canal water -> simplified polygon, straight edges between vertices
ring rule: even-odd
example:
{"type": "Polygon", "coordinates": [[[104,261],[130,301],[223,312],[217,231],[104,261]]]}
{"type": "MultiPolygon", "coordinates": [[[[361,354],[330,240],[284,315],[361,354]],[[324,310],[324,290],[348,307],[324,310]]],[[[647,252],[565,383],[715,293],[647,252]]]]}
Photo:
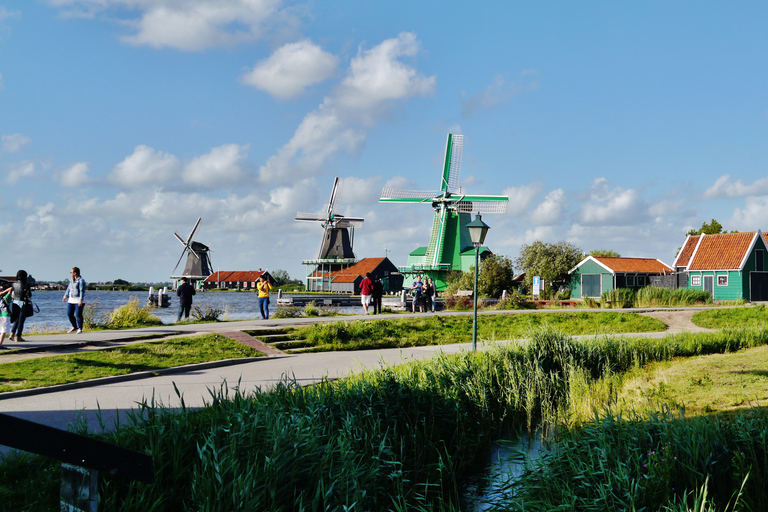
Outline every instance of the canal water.
{"type": "MultiPolygon", "coordinates": [[[[221,320],[246,320],[259,318],[257,294],[250,292],[198,292],[193,299],[193,306],[210,306],[224,310],[221,320]]],[[[66,312],[66,304],[62,302],[63,292],[57,291],[34,291],[32,300],[41,310],[25,321],[25,332],[42,332],[61,331],[70,327],[66,312]]],[[[140,307],[147,305],[148,292],[102,291],[90,291],[86,291],[86,302],[96,307],[97,316],[109,312],[129,303],[132,298],[138,299],[140,307]]],[[[166,324],[175,323],[178,310],[178,299],[173,291],[168,293],[171,299],[170,307],[153,309],[152,314],[158,317],[166,324]]],[[[338,312],[348,314],[362,314],[364,310],[360,307],[340,307],[338,312]]],[[[277,310],[277,296],[273,293],[270,300],[270,312],[277,310]]]]}

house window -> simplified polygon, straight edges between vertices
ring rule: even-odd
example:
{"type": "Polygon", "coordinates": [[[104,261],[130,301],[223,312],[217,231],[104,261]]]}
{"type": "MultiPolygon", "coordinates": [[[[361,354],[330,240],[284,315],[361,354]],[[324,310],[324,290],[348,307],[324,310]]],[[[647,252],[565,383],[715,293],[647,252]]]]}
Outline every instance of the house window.
{"type": "Polygon", "coordinates": [[[695,275],[691,276],[691,286],[701,286],[701,276],[699,275],[695,275]]]}
{"type": "Polygon", "coordinates": [[[635,277],[633,276],[626,276],[626,286],[629,287],[634,287],[635,285],[635,277]]]}
{"type": "Polygon", "coordinates": [[[645,276],[637,276],[637,286],[640,287],[644,287],[645,285],[645,276]]]}
{"type": "Polygon", "coordinates": [[[764,251],[762,250],[756,250],[755,255],[756,255],[755,266],[755,270],[758,271],[763,271],[764,269],[764,251]]]}
{"type": "Polygon", "coordinates": [[[717,282],[718,286],[728,286],[728,276],[726,275],[721,275],[717,277],[717,282]]]}

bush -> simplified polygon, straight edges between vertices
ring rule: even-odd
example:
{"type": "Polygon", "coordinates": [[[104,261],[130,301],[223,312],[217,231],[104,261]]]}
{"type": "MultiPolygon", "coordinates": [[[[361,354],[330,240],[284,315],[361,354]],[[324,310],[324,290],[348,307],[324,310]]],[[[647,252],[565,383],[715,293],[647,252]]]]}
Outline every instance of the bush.
{"type": "Polygon", "coordinates": [[[132,296],[129,303],[118,308],[108,315],[109,319],[105,327],[111,329],[122,329],[149,326],[162,325],[162,321],[157,317],[151,314],[149,306],[141,307],[140,308],[138,298],[132,296]]]}
{"type": "Polygon", "coordinates": [[[528,299],[517,290],[514,290],[508,293],[506,298],[497,304],[496,309],[505,310],[533,309],[535,306],[527,300],[528,299]]]}
{"type": "Polygon", "coordinates": [[[300,307],[296,306],[280,306],[271,314],[271,318],[298,318],[303,316],[304,309],[300,307]]]}
{"type": "Polygon", "coordinates": [[[473,301],[470,297],[462,296],[450,296],[444,300],[444,306],[446,310],[463,311],[473,309],[473,301]]]}
{"type": "Polygon", "coordinates": [[[197,321],[208,322],[218,322],[220,317],[224,312],[222,308],[215,307],[208,305],[203,306],[193,306],[191,313],[192,317],[197,321]]]}

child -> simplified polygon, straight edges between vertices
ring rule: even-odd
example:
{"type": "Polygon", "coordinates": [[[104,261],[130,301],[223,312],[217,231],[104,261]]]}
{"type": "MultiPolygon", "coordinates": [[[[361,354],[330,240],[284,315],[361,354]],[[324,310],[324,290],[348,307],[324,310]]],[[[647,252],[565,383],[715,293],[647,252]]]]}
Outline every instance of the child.
{"type": "Polygon", "coordinates": [[[11,297],[12,287],[7,288],[7,289],[0,291],[0,349],[4,349],[3,344],[6,334],[6,333],[10,331],[10,317],[11,297]]]}

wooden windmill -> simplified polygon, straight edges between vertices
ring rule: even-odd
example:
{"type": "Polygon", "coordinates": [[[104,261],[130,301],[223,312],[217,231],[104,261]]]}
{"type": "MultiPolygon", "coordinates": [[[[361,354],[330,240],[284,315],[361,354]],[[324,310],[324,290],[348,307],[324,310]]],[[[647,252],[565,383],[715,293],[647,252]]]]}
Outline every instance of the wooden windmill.
{"type": "MultiPolygon", "coordinates": [[[[425,247],[418,248],[409,255],[408,266],[399,268],[409,279],[416,275],[429,276],[435,281],[438,290],[444,289],[448,272],[455,270],[468,271],[470,266],[474,264],[474,249],[466,226],[471,222],[471,213],[505,213],[508,202],[508,196],[476,195],[465,195],[459,186],[459,181],[463,148],[463,135],[448,133],[445,157],[441,178],[440,189],[432,191],[412,191],[385,187],[382,192],[380,202],[391,203],[428,203],[434,211],[433,222],[429,244],[425,247]]],[[[491,254],[488,249],[484,247],[485,254],[491,254]]]]}
{"type": "Polygon", "coordinates": [[[192,239],[201,221],[199,217],[186,241],[177,233],[173,233],[175,237],[184,247],[180,257],[172,273],[174,274],[179,265],[186,254],[187,260],[183,271],[180,275],[172,275],[171,278],[175,278],[186,277],[192,281],[205,279],[213,273],[210,255],[210,248],[206,245],[192,239]]]}
{"type": "Polygon", "coordinates": [[[336,201],[341,194],[342,182],[341,178],[336,177],[326,211],[321,214],[314,213],[298,212],[294,220],[298,221],[319,222],[323,228],[323,236],[321,240],[314,260],[306,260],[302,263],[308,266],[308,275],[307,290],[312,291],[323,291],[326,287],[327,276],[333,271],[342,269],[355,263],[356,259],[353,249],[354,237],[354,228],[362,226],[364,218],[343,216],[334,211],[336,201]]]}

